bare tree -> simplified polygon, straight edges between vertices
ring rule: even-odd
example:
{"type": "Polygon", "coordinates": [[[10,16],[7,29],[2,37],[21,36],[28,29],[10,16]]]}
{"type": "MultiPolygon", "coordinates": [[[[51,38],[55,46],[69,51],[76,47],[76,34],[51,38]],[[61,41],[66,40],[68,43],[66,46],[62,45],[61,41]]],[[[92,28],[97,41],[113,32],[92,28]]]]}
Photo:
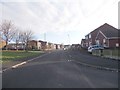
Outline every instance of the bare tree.
{"type": "Polygon", "coordinates": [[[16,50],[18,50],[18,45],[21,41],[23,35],[21,31],[18,29],[15,30],[15,34],[13,40],[14,42],[15,40],[16,46],[16,50]]]}
{"type": "Polygon", "coordinates": [[[6,42],[6,49],[7,51],[8,42],[10,42],[13,38],[15,34],[14,30],[15,30],[14,24],[10,21],[6,20],[4,20],[1,25],[0,29],[2,30],[0,30],[2,33],[2,40],[3,38],[6,42]]]}
{"type": "Polygon", "coordinates": [[[27,31],[22,32],[22,37],[21,41],[25,44],[25,50],[28,51],[28,45],[29,41],[33,38],[33,32],[31,30],[27,30],[27,31]]]}

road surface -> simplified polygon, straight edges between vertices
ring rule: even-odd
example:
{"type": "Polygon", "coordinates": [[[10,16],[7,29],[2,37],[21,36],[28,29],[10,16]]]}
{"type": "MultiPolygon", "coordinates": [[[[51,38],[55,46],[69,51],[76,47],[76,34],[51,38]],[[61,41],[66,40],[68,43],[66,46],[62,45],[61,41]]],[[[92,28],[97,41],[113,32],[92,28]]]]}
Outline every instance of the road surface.
{"type": "Polygon", "coordinates": [[[14,69],[10,69],[6,71],[1,75],[3,75],[2,79],[3,85],[2,83],[3,88],[118,88],[118,72],[105,70],[101,70],[96,68],[90,67],[85,66],[78,63],[79,62],[89,63],[95,65],[107,66],[111,68],[116,68],[117,64],[116,61],[112,60],[109,61],[106,59],[101,58],[92,56],[86,53],[80,52],[81,51],[77,51],[65,50],[67,51],[62,50],[58,50],[47,54],[42,57],[36,59],[19,67],[14,69]],[[112,65],[109,63],[113,63],[112,65]],[[96,63],[95,61],[96,59],[96,63]],[[100,62],[101,60],[101,64],[100,62]]]}

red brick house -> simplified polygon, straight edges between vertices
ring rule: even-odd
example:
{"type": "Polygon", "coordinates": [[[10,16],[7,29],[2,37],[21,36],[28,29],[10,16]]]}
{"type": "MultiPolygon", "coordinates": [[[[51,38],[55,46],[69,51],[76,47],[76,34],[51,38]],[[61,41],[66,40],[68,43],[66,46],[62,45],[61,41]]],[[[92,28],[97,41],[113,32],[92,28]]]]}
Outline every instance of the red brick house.
{"type": "Polygon", "coordinates": [[[60,44],[54,44],[56,45],[56,49],[60,49],[60,44]]]}
{"type": "Polygon", "coordinates": [[[39,41],[41,44],[41,50],[52,50],[59,49],[63,48],[63,45],[61,44],[56,44],[44,41],[39,40],[39,41]]]}
{"type": "MultiPolygon", "coordinates": [[[[28,49],[31,50],[41,50],[41,43],[36,40],[31,40],[29,41],[28,42],[28,49]]],[[[18,50],[16,49],[21,50],[25,50],[25,46],[26,47],[24,43],[18,43],[16,46],[16,43],[9,43],[7,47],[9,48],[7,49],[14,50],[18,50]]]]}
{"type": "Polygon", "coordinates": [[[120,33],[120,30],[119,30],[115,28],[111,29],[109,29],[109,32],[107,29],[103,30],[99,30],[98,34],[97,35],[95,40],[96,42],[96,44],[100,45],[104,45],[102,46],[110,48],[120,47],[120,36],[118,36],[118,33],[120,33]]]}
{"type": "Polygon", "coordinates": [[[56,48],[55,44],[48,42],[47,47],[48,50],[55,50],[56,48]]]}
{"type": "Polygon", "coordinates": [[[41,50],[41,43],[39,41],[35,40],[30,40],[28,43],[28,48],[34,50],[32,49],[37,50],[41,50]]]}
{"type": "Polygon", "coordinates": [[[47,43],[48,42],[44,41],[39,40],[39,41],[41,44],[41,50],[47,50],[47,43]]]}
{"type": "Polygon", "coordinates": [[[19,43],[16,47],[16,43],[9,43],[7,47],[8,47],[9,50],[25,50],[25,44],[21,43],[19,43]]]}
{"type": "Polygon", "coordinates": [[[118,37],[119,30],[110,25],[106,23],[102,25],[96,29],[85,36],[85,41],[84,39],[85,46],[86,48],[90,46],[90,45],[94,45],[99,44],[103,45],[107,47],[114,47],[119,44],[119,39],[118,41],[119,35],[118,37]]]}

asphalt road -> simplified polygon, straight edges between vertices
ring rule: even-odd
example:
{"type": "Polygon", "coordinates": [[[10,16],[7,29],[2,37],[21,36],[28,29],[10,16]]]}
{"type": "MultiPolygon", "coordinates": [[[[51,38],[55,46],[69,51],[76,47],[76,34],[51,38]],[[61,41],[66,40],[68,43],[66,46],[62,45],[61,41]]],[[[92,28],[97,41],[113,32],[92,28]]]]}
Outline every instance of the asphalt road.
{"type": "Polygon", "coordinates": [[[75,50],[72,50],[68,52],[71,57],[72,60],[79,61],[83,63],[84,63],[97,66],[105,67],[110,68],[116,69],[120,68],[118,66],[118,62],[120,65],[120,61],[118,60],[117,60],[106,58],[95,56],[92,55],[85,51],[81,51],[77,50],[73,51],[75,50]]]}
{"type": "MultiPolygon", "coordinates": [[[[90,60],[93,62],[96,60],[98,62],[92,63],[89,64],[95,64],[96,66],[99,61],[100,58],[102,62],[103,63],[104,61],[102,60],[105,60],[105,62],[106,63],[108,60],[103,59],[102,58],[94,57],[86,53],[82,53],[78,51],[72,51],[66,50],[68,51],[58,50],[45,55],[42,57],[36,59],[19,67],[14,69],[10,69],[6,71],[2,74],[2,79],[3,85],[2,83],[3,88],[118,88],[118,72],[109,71],[105,70],[101,70],[96,68],[84,66],[76,62],[77,61],[88,62],[86,61],[90,62],[90,60]]],[[[116,64],[114,60],[111,60],[110,63],[113,62],[113,65],[109,64],[105,64],[106,66],[107,65],[114,68],[115,63],[116,64]]],[[[97,65],[102,65],[104,64],[99,64],[97,65]]]]}

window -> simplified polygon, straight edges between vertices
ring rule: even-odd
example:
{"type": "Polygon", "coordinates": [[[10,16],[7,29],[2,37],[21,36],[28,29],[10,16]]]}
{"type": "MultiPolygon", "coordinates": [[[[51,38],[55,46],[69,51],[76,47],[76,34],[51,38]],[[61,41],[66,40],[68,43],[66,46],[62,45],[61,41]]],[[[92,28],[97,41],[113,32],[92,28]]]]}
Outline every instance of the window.
{"type": "Polygon", "coordinates": [[[100,44],[98,39],[97,41],[96,39],[96,44],[99,45],[100,44]]]}
{"type": "Polygon", "coordinates": [[[119,47],[119,43],[116,43],[116,47],[119,47]]]}
{"type": "Polygon", "coordinates": [[[88,39],[88,36],[86,36],[85,39],[88,39]]]}
{"type": "Polygon", "coordinates": [[[89,34],[89,38],[91,38],[91,34],[89,34]]]}
{"type": "Polygon", "coordinates": [[[86,43],[86,47],[88,47],[88,43],[86,43]]]}
{"type": "Polygon", "coordinates": [[[93,43],[89,42],[89,46],[93,45],[91,44],[93,43]]]}
{"type": "Polygon", "coordinates": [[[106,41],[106,39],[103,39],[103,43],[107,42],[106,41]]]}

